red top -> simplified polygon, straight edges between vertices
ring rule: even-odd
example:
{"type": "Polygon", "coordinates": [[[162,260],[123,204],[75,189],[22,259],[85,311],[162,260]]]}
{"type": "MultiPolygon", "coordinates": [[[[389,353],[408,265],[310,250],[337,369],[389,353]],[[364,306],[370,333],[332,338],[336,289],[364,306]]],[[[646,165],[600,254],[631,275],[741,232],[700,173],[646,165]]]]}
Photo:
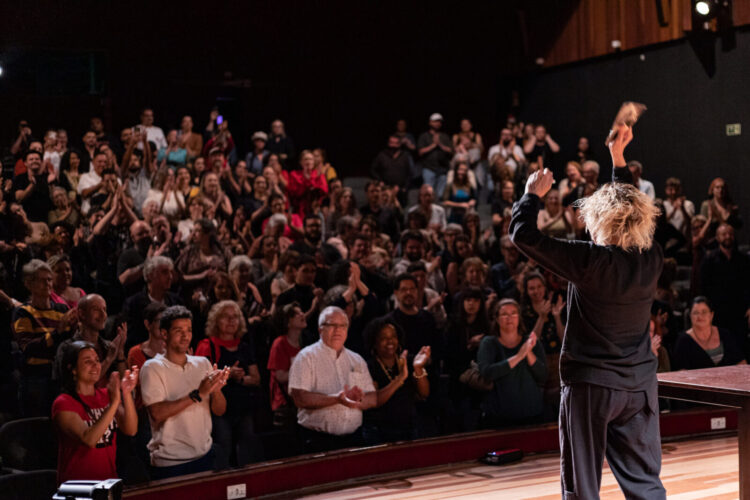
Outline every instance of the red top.
{"type": "MultiPolygon", "coordinates": [[[[52,290],[50,293],[50,300],[56,303],[65,305],[70,308],[74,308],[77,306],[78,300],[72,302],[67,300],[52,290]]],[[[86,295],[83,290],[79,290],[80,294],[79,299],[86,295]]]]}
{"type": "MultiPolygon", "coordinates": [[[[114,419],[93,449],[62,432],[58,432],[58,455],[57,478],[59,484],[69,480],[101,480],[118,477],[116,467],[116,423],[114,419]]],[[[61,412],[68,411],[78,414],[85,423],[90,427],[99,419],[111,402],[106,388],[98,388],[93,396],[77,395],[89,407],[85,407],[71,395],[64,393],[57,397],[52,406],[52,420],[61,412]]]]}
{"type": "Polygon", "coordinates": [[[299,353],[300,348],[292,346],[287,340],[285,335],[281,335],[275,339],[271,347],[267,367],[270,371],[270,384],[271,406],[273,411],[283,406],[287,405],[287,398],[284,394],[286,388],[281,385],[276,378],[275,374],[275,370],[280,370],[289,371],[293,358],[299,353]]]}
{"type": "MultiPolygon", "coordinates": [[[[141,344],[137,344],[130,349],[127,356],[126,366],[130,368],[134,365],[141,369],[146,361],[151,358],[146,356],[142,349],[141,344]]],[[[137,409],[140,409],[143,405],[140,388],[140,381],[139,379],[136,389],[134,402],[137,409]]]]}
{"type": "Polygon", "coordinates": [[[317,198],[322,199],[328,192],[328,186],[325,177],[316,171],[312,171],[309,178],[306,177],[301,169],[289,172],[283,170],[281,174],[287,179],[287,194],[292,207],[293,212],[298,213],[303,217],[310,211],[311,200],[314,199],[311,195],[315,189],[319,190],[317,198]]]}

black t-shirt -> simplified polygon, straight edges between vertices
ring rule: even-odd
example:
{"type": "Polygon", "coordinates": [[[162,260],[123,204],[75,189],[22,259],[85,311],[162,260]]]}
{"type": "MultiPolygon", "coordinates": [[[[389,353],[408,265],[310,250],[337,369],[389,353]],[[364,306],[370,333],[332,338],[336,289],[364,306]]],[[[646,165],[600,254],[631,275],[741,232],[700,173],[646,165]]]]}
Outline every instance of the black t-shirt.
{"type": "MultiPolygon", "coordinates": [[[[144,263],[145,259],[135,247],[130,247],[122,252],[117,262],[117,273],[118,277],[125,271],[136,267],[144,263]]],[[[122,286],[126,297],[136,294],[143,288],[145,284],[144,278],[140,275],[137,280],[127,285],[122,286]]]]}
{"type": "MultiPolygon", "coordinates": [[[[393,430],[408,430],[412,428],[414,419],[416,415],[416,386],[414,378],[411,374],[410,366],[410,375],[402,386],[394,392],[390,399],[380,407],[364,412],[364,419],[365,423],[389,428],[393,430]]],[[[398,377],[398,365],[394,364],[390,369],[380,364],[376,357],[372,357],[367,362],[369,373],[379,390],[390,384],[392,380],[398,377]]]]}
{"type": "MultiPolygon", "coordinates": [[[[237,382],[232,379],[228,379],[226,386],[221,389],[227,401],[227,414],[232,415],[237,415],[244,414],[256,408],[260,401],[261,392],[259,387],[249,387],[237,382]]],[[[233,367],[235,362],[239,362],[237,366],[243,368],[247,374],[250,366],[257,363],[252,347],[248,343],[240,342],[236,351],[231,351],[221,346],[219,360],[215,360],[215,348],[213,343],[210,344],[211,350],[211,354],[209,358],[212,363],[216,363],[219,369],[229,366],[233,367]]]]}
{"type": "MultiPolygon", "coordinates": [[[[35,176],[36,180],[35,186],[21,204],[28,218],[32,222],[47,222],[48,218],[49,212],[53,207],[50,195],[50,187],[47,182],[47,174],[43,173],[35,176]]],[[[29,186],[30,182],[27,172],[16,176],[13,181],[13,191],[24,190],[29,186]]]]}

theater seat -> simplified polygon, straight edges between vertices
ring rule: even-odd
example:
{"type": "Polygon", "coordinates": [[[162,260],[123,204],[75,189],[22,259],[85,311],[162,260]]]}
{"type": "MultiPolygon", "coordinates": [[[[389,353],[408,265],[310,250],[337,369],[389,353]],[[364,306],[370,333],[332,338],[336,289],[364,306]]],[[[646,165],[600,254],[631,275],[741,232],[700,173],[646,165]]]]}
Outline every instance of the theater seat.
{"type": "MultiPolygon", "coordinates": [[[[57,439],[51,421],[48,417],[34,417],[7,422],[0,429],[0,455],[4,467],[21,471],[30,471],[42,469],[57,469],[57,439]]],[[[0,498],[4,498],[1,494],[0,498]]]]}
{"type": "Polygon", "coordinates": [[[20,472],[9,474],[0,475],[0,497],[4,500],[50,499],[57,490],[56,474],[56,470],[36,470],[38,471],[20,472]]]}

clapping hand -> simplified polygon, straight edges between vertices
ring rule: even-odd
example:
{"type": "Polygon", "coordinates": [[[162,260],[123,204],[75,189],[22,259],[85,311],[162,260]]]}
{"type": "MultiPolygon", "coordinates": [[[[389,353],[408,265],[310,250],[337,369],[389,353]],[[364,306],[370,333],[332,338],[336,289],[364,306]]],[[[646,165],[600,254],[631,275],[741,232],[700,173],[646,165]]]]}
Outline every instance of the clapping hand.
{"type": "Polygon", "coordinates": [[[423,369],[425,365],[429,363],[431,359],[431,346],[422,346],[419,352],[414,358],[413,362],[413,366],[415,369],[419,368],[423,369]]]}
{"type": "Polygon", "coordinates": [[[226,383],[230,373],[230,369],[229,367],[219,370],[215,363],[211,372],[207,374],[201,382],[198,389],[201,398],[207,398],[213,393],[223,388],[226,383]]]}
{"type": "Polygon", "coordinates": [[[567,303],[563,301],[561,294],[558,298],[558,299],[551,309],[552,314],[556,317],[560,315],[562,310],[565,306],[566,304],[567,303]]]}
{"type": "Polygon", "coordinates": [[[354,386],[350,389],[348,385],[344,385],[344,390],[339,393],[337,397],[338,403],[350,408],[355,409],[362,409],[362,401],[364,394],[362,390],[358,386],[354,386]]]}
{"type": "Polygon", "coordinates": [[[121,398],[121,383],[118,372],[114,371],[110,375],[109,381],[107,387],[108,392],[110,400],[110,405],[115,406],[119,405],[121,398]]]}
{"type": "Polygon", "coordinates": [[[229,377],[236,382],[242,382],[245,375],[245,369],[239,366],[239,359],[231,367],[229,371],[229,377]]]}
{"type": "Polygon", "coordinates": [[[408,377],[408,365],[407,361],[408,351],[404,349],[397,360],[399,371],[398,379],[402,382],[401,383],[405,382],[408,377]]]}
{"type": "Polygon", "coordinates": [[[125,371],[120,383],[120,388],[122,393],[130,394],[134,390],[138,383],[139,369],[136,365],[133,365],[131,369],[125,371]]]}

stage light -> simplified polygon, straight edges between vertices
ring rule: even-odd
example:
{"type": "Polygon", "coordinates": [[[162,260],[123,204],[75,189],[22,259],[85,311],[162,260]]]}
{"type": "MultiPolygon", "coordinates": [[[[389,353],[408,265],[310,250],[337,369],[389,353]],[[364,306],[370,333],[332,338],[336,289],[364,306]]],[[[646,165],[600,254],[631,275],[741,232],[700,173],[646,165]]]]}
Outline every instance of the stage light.
{"type": "Polygon", "coordinates": [[[123,483],[121,479],[108,479],[103,481],[93,480],[78,480],[68,481],[60,485],[59,489],[56,494],[51,498],[54,500],[121,500],[122,496],[123,483]]]}
{"type": "Polygon", "coordinates": [[[0,76],[4,75],[3,74],[3,68],[0,64],[0,76]]]}
{"type": "Polygon", "coordinates": [[[703,16],[705,16],[709,14],[711,10],[709,3],[706,1],[698,1],[695,5],[695,9],[697,13],[703,16]]]}

